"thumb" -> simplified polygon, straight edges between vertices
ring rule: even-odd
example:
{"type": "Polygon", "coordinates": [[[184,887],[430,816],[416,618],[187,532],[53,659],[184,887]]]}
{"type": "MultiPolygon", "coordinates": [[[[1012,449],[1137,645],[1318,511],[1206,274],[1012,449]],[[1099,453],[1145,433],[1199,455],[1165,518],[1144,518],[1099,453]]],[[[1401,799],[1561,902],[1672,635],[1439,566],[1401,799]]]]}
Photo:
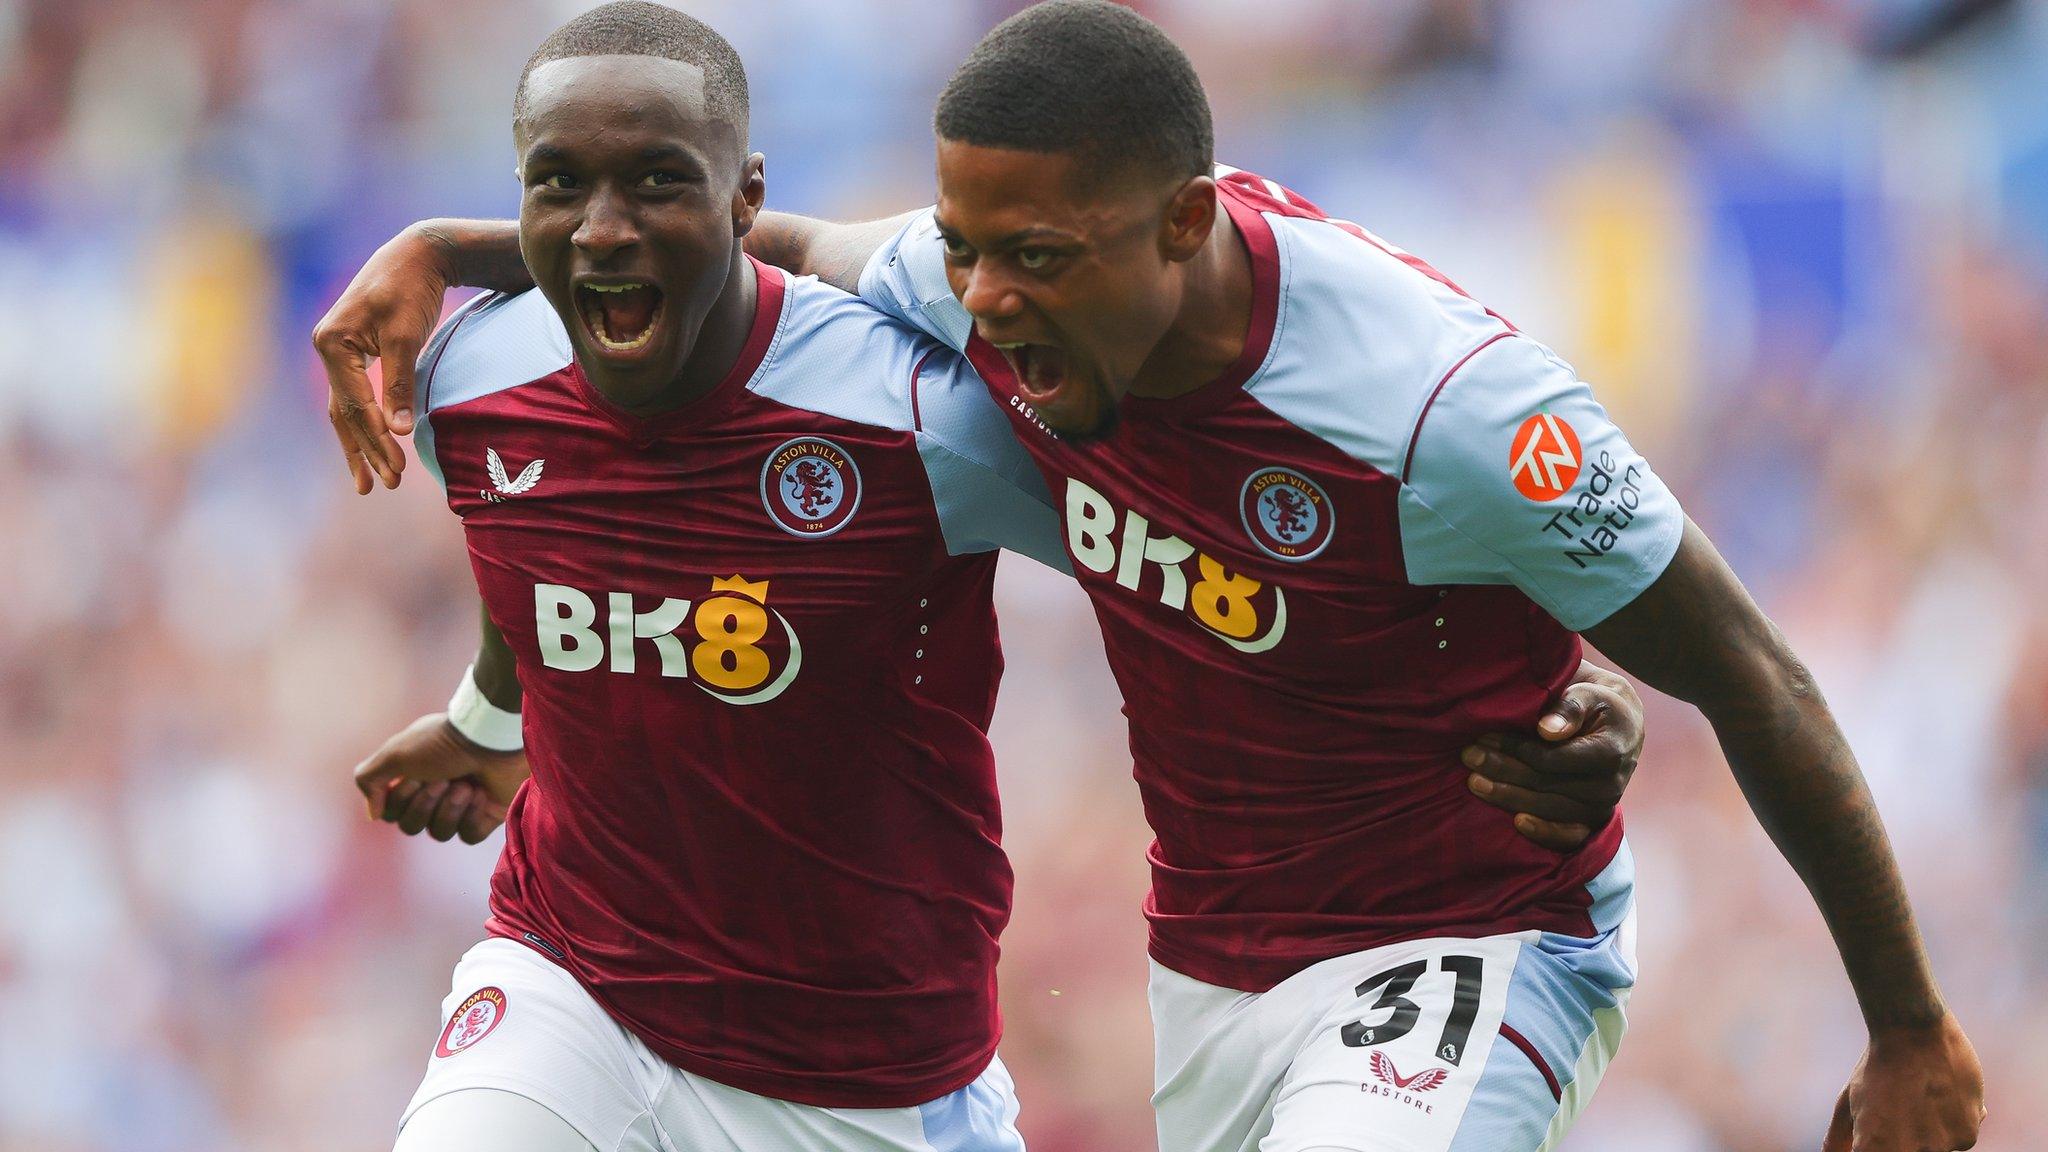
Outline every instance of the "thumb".
{"type": "Polygon", "coordinates": [[[380,820],[388,794],[403,778],[404,774],[390,758],[376,758],[359,766],[355,772],[354,781],[365,800],[369,819],[380,820]]]}
{"type": "Polygon", "coordinates": [[[1574,683],[1537,720],[1538,733],[1548,742],[1561,742],[1578,734],[1591,711],[1583,697],[1584,687],[1574,683]]]}
{"type": "Polygon", "coordinates": [[[1846,1088],[1838,1099],[1829,1128],[1823,1143],[1822,1152],[1851,1152],[1853,1137],[1853,1120],[1848,1093],[1846,1088]]]}
{"type": "Polygon", "coordinates": [[[399,435],[411,434],[414,424],[416,348],[400,345],[382,356],[384,382],[383,407],[390,430],[399,435]]]}

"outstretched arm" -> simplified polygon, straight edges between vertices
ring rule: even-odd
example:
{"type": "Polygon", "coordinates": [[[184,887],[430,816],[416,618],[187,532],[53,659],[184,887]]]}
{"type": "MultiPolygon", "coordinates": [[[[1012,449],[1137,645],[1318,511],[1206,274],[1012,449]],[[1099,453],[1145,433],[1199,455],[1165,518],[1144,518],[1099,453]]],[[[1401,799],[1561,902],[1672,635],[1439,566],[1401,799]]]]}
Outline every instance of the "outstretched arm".
{"type": "Polygon", "coordinates": [[[860,276],[869,259],[917,214],[913,212],[881,220],[840,224],[787,213],[762,212],[744,242],[745,250],[757,259],[800,275],[812,275],[849,293],[858,293],[860,276]]]}
{"type": "MultiPolygon", "coordinates": [[[[414,364],[436,326],[446,289],[459,285],[515,293],[533,285],[520,253],[517,222],[439,219],[412,224],[373,254],[314,330],[313,340],[330,380],[330,419],[358,494],[367,494],[379,481],[387,488],[397,488],[407,460],[395,437],[413,431],[414,364]],[[380,403],[368,375],[371,360],[382,360],[384,389],[380,403]]],[[[760,215],[743,243],[752,256],[801,275],[811,275],[855,293],[867,259],[901,229],[911,215],[855,224],[838,224],[772,211],[760,215]]]]}
{"type": "Polygon", "coordinates": [[[1811,676],[1702,532],[1688,520],[1676,555],[1661,576],[1634,601],[1584,633],[1601,650],[1642,681],[1698,707],[1713,726],[1735,777],[1757,817],[1811,892],[1835,940],[1871,1036],[1867,1055],[1843,1094],[1827,1148],[1863,1152],[1970,1148],[1984,1112],[1981,1070],[1971,1045],[1942,1002],[1882,822],[1854,757],[1811,676]]]}

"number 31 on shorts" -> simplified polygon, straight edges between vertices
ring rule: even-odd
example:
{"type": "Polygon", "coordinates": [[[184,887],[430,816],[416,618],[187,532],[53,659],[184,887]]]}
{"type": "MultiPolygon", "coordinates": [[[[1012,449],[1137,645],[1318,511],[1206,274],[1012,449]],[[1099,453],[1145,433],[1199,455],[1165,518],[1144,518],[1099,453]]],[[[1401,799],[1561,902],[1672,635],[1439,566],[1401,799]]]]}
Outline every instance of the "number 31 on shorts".
{"type": "MultiPolygon", "coordinates": [[[[1362,998],[1378,990],[1380,994],[1369,1011],[1392,1010],[1390,1015],[1371,1025],[1362,1019],[1345,1024],[1340,1030],[1340,1039],[1346,1047],[1363,1048],[1390,1043],[1410,1034],[1424,1014],[1421,1006],[1407,996],[1431,968],[1431,961],[1424,959],[1402,964],[1377,973],[1357,986],[1354,993],[1362,998]]],[[[1453,993],[1439,1038],[1433,1050],[1435,1057],[1455,1066],[1461,1063],[1479,1009],[1485,974],[1485,959],[1474,955],[1446,955],[1436,959],[1435,968],[1456,978],[1453,993]]]]}

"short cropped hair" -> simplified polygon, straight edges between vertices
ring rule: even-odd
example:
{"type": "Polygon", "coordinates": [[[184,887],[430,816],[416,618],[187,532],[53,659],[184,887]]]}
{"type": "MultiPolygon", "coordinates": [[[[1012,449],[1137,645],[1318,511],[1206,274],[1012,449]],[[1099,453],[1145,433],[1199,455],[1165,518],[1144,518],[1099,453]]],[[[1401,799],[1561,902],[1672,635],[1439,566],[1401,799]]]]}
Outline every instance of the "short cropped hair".
{"type": "Polygon", "coordinates": [[[741,58],[728,41],[702,21],[664,5],[638,0],[615,0],[584,12],[553,31],[530,56],[521,74],[514,108],[515,120],[526,115],[526,80],[537,67],[557,60],[602,55],[636,55],[670,59],[697,66],[705,75],[707,112],[738,127],[743,142],[747,139],[750,113],[749,85],[741,58]]]}
{"type": "Polygon", "coordinates": [[[1136,12],[1106,0],[1050,0],[1023,11],[996,27],[977,45],[946,86],[937,106],[934,127],[940,139],[987,147],[1076,155],[1104,171],[1132,171],[1182,178],[1210,174],[1215,149],[1211,111],[1200,81],[1188,57],[1161,29],[1136,12]]]}

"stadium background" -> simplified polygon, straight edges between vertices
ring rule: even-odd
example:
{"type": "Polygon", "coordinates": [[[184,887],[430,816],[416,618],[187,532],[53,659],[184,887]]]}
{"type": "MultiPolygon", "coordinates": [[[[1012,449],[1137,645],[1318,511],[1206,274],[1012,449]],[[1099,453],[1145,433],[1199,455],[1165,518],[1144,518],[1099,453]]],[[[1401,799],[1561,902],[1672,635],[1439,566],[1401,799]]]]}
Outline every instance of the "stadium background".
{"type": "MultiPolygon", "coordinates": [[[[347,774],[388,732],[443,701],[473,644],[473,598],[456,527],[417,468],[400,492],[353,498],[323,417],[324,384],[305,336],[362,257],[417,216],[513,211],[508,99],[524,53],[577,4],[536,0],[0,0],[0,1150],[381,1149],[426,1057],[451,961],[477,936],[490,848],[415,842],[364,820],[347,774]]],[[[2048,1148],[2048,668],[2048,5],[1841,0],[1161,0],[1143,5],[1186,44],[1210,86],[1226,160],[1273,176],[1428,258],[1580,366],[1816,668],[1883,801],[1947,991],[1990,1071],[1988,1150],[2048,1148]]],[[[1769,1152],[1814,1148],[1862,1033],[1818,916],[1748,816],[1700,722],[1662,700],[1629,811],[1641,871],[1644,981],[1619,1063],[1569,1147],[1574,1152],[1769,1152]]],[[[1001,593],[1010,671],[997,727],[1019,892],[1004,962],[1008,1043],[1035,1152],[1150,1149],[1141,918],[1143,833],[1110,685],[1083,600],[1055,579],[1009,564],[1001,593]]],[[[896,211],[930,197],[929,102],[970,42],[1015,3],[698,0],[749,62],[772,206],[845,217],[896,211]]]]}

